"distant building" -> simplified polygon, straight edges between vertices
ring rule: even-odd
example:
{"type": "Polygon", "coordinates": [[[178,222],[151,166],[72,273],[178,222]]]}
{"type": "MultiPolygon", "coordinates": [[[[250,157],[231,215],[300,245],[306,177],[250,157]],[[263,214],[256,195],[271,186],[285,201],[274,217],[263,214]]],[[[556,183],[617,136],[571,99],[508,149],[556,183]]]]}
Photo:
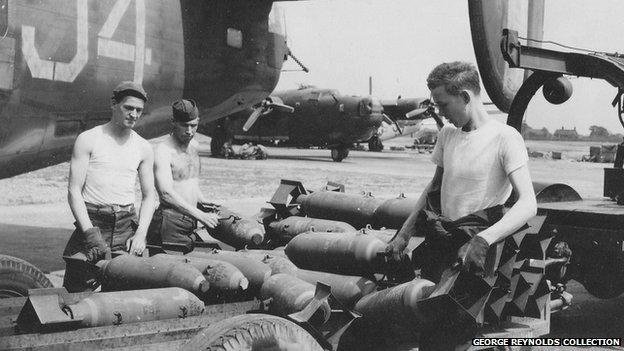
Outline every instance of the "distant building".
{"type": "Polygon", "coordinates": [[[554,132],[553,137],[556,140],[580,140],[580,137],[577,131],[575,126],[574,129],[566,129],[563,127],[560,129],[558,129],[554,132]]]}
{"type": "Polygon", "coordinates": [[[549,140],[553,138],[552,134],[548,131],[545,127],[540,129],[535,129],[531,127],[526,123],[523,123],[522,131],[522,135],[525,140],[549,140]]]}

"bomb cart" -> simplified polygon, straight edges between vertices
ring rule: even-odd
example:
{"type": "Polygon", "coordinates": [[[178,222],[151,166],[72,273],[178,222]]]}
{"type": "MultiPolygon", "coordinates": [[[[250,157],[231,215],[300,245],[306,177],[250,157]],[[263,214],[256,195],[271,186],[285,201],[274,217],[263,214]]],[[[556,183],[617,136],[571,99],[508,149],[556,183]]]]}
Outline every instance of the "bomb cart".
{"type": "MultiPolygon", "coordinates": [[[[389,262],[384,255],[384,247],[409,214],[415,200],[400,196],[394,199],[375,198],[370,194],[345,194],[343,185],[329,184],[322,190],[312,192],[296,181],[283,180],[269,202],[273,208],[263,208],[257,218],[245,218],[222,208],[220,225],[209,235],[198,233],[197,240],[190,245],[167,243],[149,249],[151,257],[137,257],[119,252],[97,262],[88,262],[82,253],[65,258],[68,264],[80,264],[95,271],[101,292],[69,293],[61,288],[53,288],[41,271],[24,261],[6,256],[1,257],[2,296],[9,298],[0,299],[0,349],[27,350],[139,349],[144,350],[178,349],[183,350],[342,350],[449,349],[461,344],[468,348],[473,337],[535,337],[549,333],[549,314],[566,306],[570,296],[547,280],[547,268],[563,266],[568,258],[545,255],[553,236],[542,229],[543,217],[536,217],[527,227],[490,249],[485,277],[479,277],[449,269],[438,284],[419,278],[407,256],[402,262],[389,262]]],[[[417,248],[422,242],[422,238],[412,238],[409,249],[417,248]]]]}

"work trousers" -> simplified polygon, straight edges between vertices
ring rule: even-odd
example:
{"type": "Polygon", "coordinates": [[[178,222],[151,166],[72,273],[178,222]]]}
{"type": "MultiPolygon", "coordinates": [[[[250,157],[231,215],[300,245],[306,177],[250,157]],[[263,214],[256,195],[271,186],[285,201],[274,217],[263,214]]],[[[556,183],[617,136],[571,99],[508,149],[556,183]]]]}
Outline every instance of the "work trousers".
{"type": "Polygon", "coordinates": [[[161,206],[154,212],[148,231],[147,238],[147,244],[152,245],[161,246],[163,242],[168,243],[191,244],[194,240],[194,231],[197,227],[197,221],[192,217],[184,214],[172,208],[161,206]]]}
{"type": "MultiPolygon", "coordinates": [[[[100,229],[103,239],[111,249],[111,251],[117,251],[126,250],[126,241],[135,233],[138,223],[136,212],[133,205],[127,205],[121,206],[117,205],[103,206],[95,205],[87,203],[87,211],[92,224],[100,229]]],[[[68,260],[66,260],[66,268],[63,285],[69,292],[91,291],[97,287],[95,268],[87,265],[68,260]]],[[[76,228],[72,234],[64,250],[63,256],[71,256],[79,252],[86,253],[86,244],[84,234],[76,222],[75,224],[76,228]]]]}
{"type": "Polygon", "coordinates": [[[451,267],[457,260],[457,254],[459,249],[474,236],[499,221],[503,215],[503,205],[493,207],[478,211],[453,221],[448,218],[428,209],[422,210],[418,215],[415,236],[425,236],[425,241],[412,251],[412,261],[415,268],[420,268],[422,278],[438,283],[444,270],[451,267]]]}

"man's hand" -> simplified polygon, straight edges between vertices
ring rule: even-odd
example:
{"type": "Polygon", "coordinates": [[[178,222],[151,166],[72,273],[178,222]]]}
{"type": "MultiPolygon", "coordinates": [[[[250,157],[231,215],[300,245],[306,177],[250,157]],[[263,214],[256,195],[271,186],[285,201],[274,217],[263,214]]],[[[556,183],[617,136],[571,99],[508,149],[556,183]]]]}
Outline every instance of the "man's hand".
{"type": "Polygon", "coordinates": [[[104,258],[109,251],[110,253],[110,249],[103,239],[101,233],[100,229],[97,227],[93,227],[88,229],[83,232],[85,237],[86,249],[86,253],[85,253],[88,262],[95,263],[104,258]]]}
{"type": "Polygon", "coordinates": [[[136,234],[131,237],[126,241],[126,248],[130,254],[141,256],[146,247],[146,235],[143,235],[137,232],[136,234]]]}
{"type": "Polygon", "coordinates": [[[198,218],[197,219],[205,226],[209,228],[214,228],[218,225],[220,217],[215,213],[207,212],[206,213],[202,213],[202,215],[198,218]]]}
{"type": "Polygon", "coordinates": [[[407,246],[407,242],[402,236],[398,235],[388,243],[385,249],[386,257],[390,258],[396,262],[400,262],[404,251],[407,246]]]}
{"type": "Polygon", "coordinates": [[[462,270],[477,274],[478,275],[483,275],[485,270],[484,266],[489,245],[487,241],[477,234],[468,242],[461,247],[458,252],[458,262],[461,266],[462,270]]]}

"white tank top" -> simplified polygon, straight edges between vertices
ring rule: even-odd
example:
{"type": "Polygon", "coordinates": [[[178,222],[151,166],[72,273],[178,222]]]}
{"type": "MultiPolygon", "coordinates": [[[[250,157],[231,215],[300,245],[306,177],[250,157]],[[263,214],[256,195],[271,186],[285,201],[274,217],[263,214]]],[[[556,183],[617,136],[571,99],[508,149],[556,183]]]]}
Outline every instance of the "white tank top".
{"type": "Polygon", "coordinates": [[[104,133],[102,125],[92,128],[90,137],[94,139],[94,146],[89,161],[85,183],[81,193],[85,201],[97,205],[126,205],[135,203],[135,187],[141,156],[141,137],[132,130],[129,139],[120,145],[111,136],[104,133]]]}

